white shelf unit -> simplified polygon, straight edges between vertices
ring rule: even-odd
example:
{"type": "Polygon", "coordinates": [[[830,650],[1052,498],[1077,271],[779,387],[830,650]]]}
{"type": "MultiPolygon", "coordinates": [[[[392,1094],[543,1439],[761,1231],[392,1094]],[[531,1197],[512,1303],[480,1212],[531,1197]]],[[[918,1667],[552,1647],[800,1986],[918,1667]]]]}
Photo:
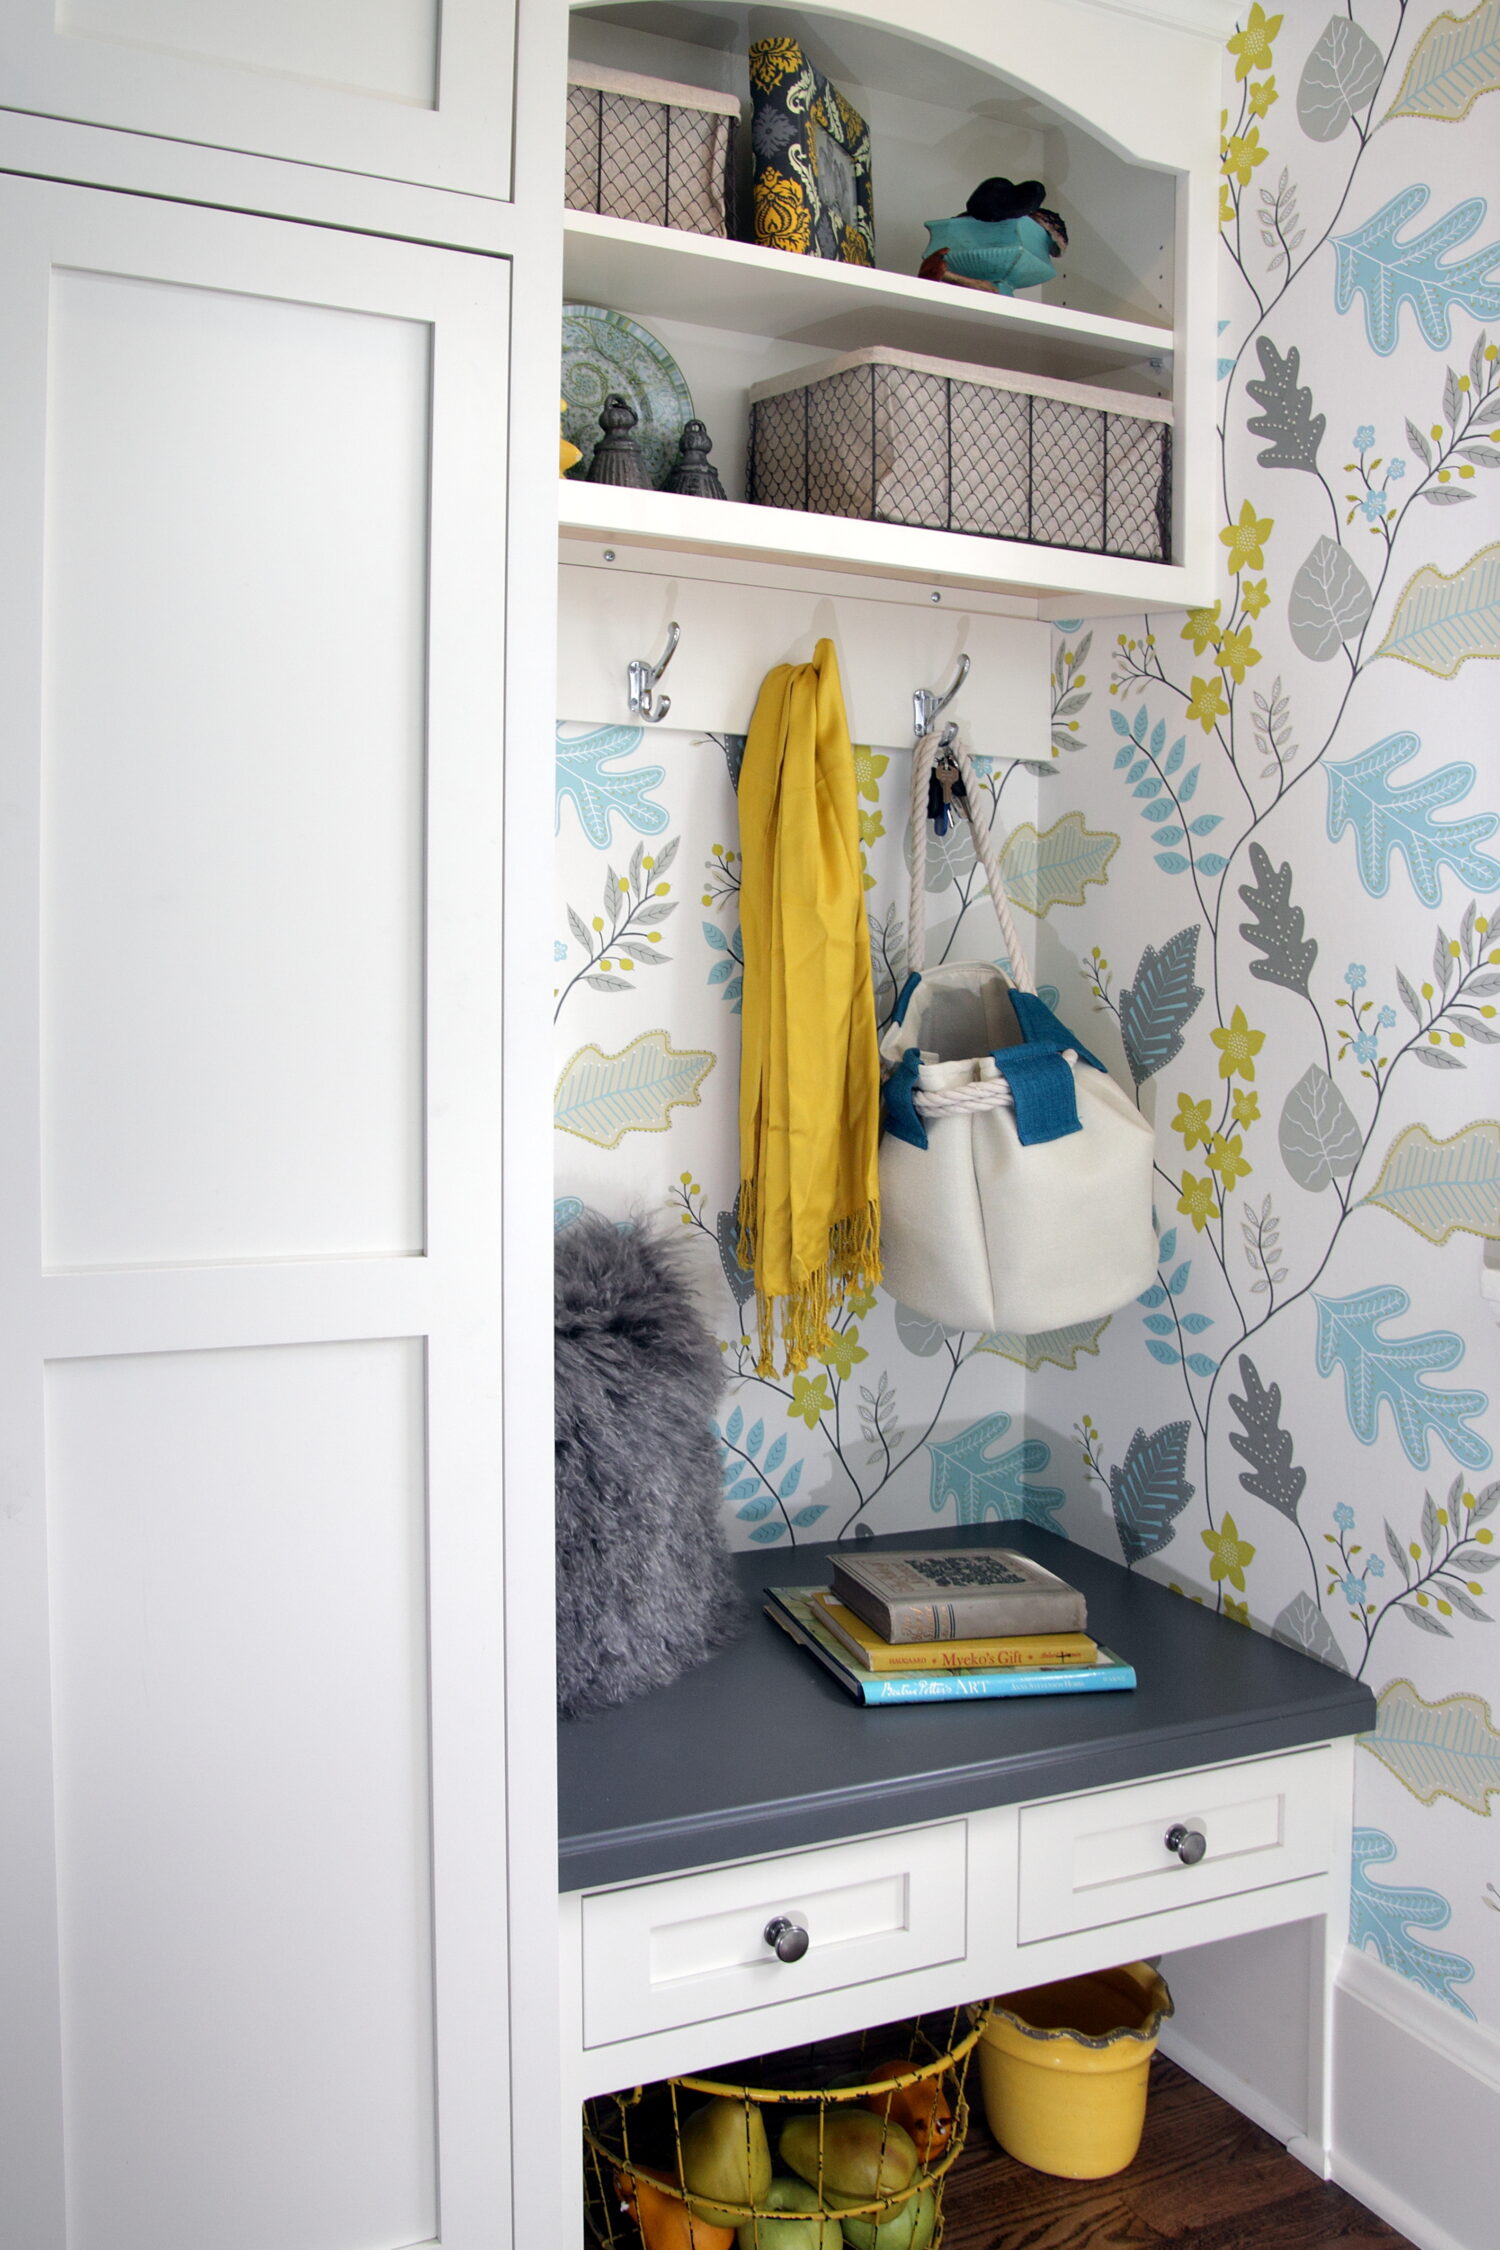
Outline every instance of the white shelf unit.
{"type": "Polygon", "coordinates": [[[988,295],[891,272],[795,256],[746,242],[728,241],[571,211],[565,219],[564,286],[570,302],[628,305],[634,313],[834,353],[871,345],[933,353],[989,366],[1092,383],[1140,370],[1140,388],[1166,396],[1175,341],[1171,327],[1075,311],[1028,298],[988,295]]]}
{"type": "MultiPolygon", "coordinates": [[[[559,497],[563,562],[573,560],[573,542],[610,540],[629,550],[667,550],[691,559],[739,558],[768,566],[789,564],[910,584],[913,600],[927,602],[934,587],[999,592],[1021,597],[1036,619],[1129,613],[1145,608],[1180,607],[1194,599],[1185,571],[1171,566],[976,536],[756,506],[738,500],[721,502],[565,480],[559,497]]],[[[631,568],[629,553],[619,557],[623,569],[631,568]]]]}
{"type": "Polygon", "coordinates": [[[767,11],[726,0],[571,0],[576,54],[744,97],[749,119],[747,43],[762,32],[791,33],[872,124],[879,267],[855,267],[571,211],[564,225],[564,296],[643,319],[678,361],[715,441],[715,460],[729,492],[741,492],[749,386],[867,344],[1171,399],[1174,423],[1171,561],[1159,563],[881,523],[564,482],[559,506],[564,557],[578,537],[679,552],[982,590],[1028,599],[1037,618],[1186,606],[1209,599],[1215,554],[1212,388],[1220,37],[1229,24],[1225,0],[930,0],[917,30],[909,0],[829,0],[816,10],[767,11]],[[959,209],[978,179],[993,171],[1044,178],[1073,238],[1046,297],[1000,297],[920,280],[924,219],[959,209]]]}

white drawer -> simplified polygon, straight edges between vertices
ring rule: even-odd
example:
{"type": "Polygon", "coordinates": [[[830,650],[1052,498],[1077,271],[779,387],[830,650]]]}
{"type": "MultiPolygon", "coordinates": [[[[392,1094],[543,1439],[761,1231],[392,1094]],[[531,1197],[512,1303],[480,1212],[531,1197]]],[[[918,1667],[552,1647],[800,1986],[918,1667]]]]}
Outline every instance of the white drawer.
{"type": "Polygon", "coordinates": [[[1023,1944],[1253,1890],[1326,1871],[1329,1862],[1331,1753],[1321,1748],[1029,1806],[1020,1815],[1018,1937],[1023,1944]],[[1203,1833],[1207,1850],[1197,1864],[1187,1865],[1164,1842],[1168,1831],[1178,1826],[1203,1833]]]}
{"type": "Polygon", "coordinates": [[[584,2045],[591,2048],[960,1959],[966,1952],[966,1823],[957,1821],[586,1896],[582,1904],[584,2045]],[[765,1927],[780,1916],[806,1927],[812,1942],[802,1960],[783,1963],[765,1941],[765,1927]]]}

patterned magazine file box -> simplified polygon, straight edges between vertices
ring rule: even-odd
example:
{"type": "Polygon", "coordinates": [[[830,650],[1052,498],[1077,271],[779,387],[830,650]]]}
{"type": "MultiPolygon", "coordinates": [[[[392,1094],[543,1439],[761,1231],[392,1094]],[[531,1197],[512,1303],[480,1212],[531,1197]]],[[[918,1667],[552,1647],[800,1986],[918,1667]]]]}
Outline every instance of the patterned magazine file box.
{"type": "Polygon", "coordinates": [[[751,389],[749,497],[756,504],[1007,539],[1153,561],[1169,559],[1172,410],[1169,402],[869,347],[757,385],[751,389]]]}
{"type": "Polygon", "coordinates": [[[577,61],[570,63],[566,144],[565,205],[569,209],[723,238],[732,234],[735,145],[741,105],[734,96],[577,61]]]}
{"type": "Polygon", "coordinates": [[[810,65],[795,38],[775,37],[753,41],[748,52],[753,108],[752,131],[754,238],[759,245],[868,267],[876,262],[869,130],[864,120],[823,74],[810,65]]]}

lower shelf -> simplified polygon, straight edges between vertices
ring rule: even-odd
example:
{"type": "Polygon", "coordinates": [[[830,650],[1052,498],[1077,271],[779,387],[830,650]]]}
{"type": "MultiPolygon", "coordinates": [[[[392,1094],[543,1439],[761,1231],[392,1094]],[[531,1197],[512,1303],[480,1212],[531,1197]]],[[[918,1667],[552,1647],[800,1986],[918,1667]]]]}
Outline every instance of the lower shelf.
{"type": "Polygon", "coordinates": [[[714,556],[755,557],[781,564],[810,564],[849,573],[1034,596],[1038,617],[1185,607],[1206,596],[1182,567],[946,532],[752,506],[746,502],[708,500],[566,480],[560,484],[560,527],[563,539],[585,537],[714,556]]]}

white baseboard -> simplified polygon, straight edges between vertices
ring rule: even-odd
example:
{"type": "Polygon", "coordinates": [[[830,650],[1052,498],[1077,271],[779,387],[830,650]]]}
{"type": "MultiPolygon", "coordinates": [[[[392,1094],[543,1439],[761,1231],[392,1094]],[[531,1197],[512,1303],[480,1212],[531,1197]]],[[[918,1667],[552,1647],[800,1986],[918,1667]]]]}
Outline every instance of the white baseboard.
{"type": "MultiPolygon", "coordinates": [[[[1159,2044],[1162,2053],[1235,2109],[1301,2156],[1302,2150],[1295,2145],[1302,2133],[1299,2122],[1264,2094],[1169,2024],[1164,2026],[1159,2044]]],[[[1311,2166],[1320,2170],[1321,2158],[1311,2166]]]]}
{"type": "Polygon", "coordinates": [[[1340,2185],[1423,2250],[1494,2250],[1497,2225],[1491,2154],[1500,2144],[1500,2037],[1365,1954],[1348,1950],[1337,1975],[1334,2006],[1334,2176],[1340,2185]]]}

